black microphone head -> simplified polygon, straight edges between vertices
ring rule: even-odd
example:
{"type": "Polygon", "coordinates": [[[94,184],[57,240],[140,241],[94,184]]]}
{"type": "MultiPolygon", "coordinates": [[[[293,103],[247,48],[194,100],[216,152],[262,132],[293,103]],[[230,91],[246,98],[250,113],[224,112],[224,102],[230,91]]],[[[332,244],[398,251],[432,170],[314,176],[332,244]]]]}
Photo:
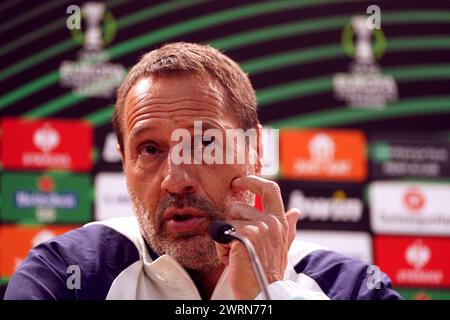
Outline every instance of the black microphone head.
{"type": "Polygon", "coordinates": [[[208,232],[212,239],[217,242],[222,244],[226,244],[234,240],[234,238],[228,235],[224,234],[225,231],[230,230],[234,230],[234,227],[230,224],[222,220],[216,220],[211,222],[208,228],[208,232]]]}

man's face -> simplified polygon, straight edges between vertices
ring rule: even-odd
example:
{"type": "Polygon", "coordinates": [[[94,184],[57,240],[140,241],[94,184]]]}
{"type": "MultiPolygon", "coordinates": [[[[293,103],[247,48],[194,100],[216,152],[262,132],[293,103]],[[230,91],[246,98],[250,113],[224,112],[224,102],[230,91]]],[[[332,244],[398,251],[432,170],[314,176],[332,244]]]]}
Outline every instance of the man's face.
{"type": "Polygon", "coordinates": [[[231,181],[236,178],[255,173],[254,166],[242,164],[175,164],[171,156],[173,149],[180,141],[170,141],[174,130],[182,128],[187,129],[191,135],[193,148],[204,148],[209,142],[194,144],[194,121],[202,121],[203,130],[210,128],[219,129],[225,138],[225,130],[238,128],[238,124],[229,107],[229,101],[225,89],[216,81],[208,76],[197,74],[154,76],[140,80],[131,88],[126,98],[123,123],[124,131],[124,148],[123,152],[124,170],[131,199],[144,237],[149,244],[159,255],[168,254],[172,256],[186,268],[201,271],[213,270],[220,266],[215,250],[214,244],[207,233],[208,224],[215,219],[227,220],[230,203],[237,201],[252,205],[253,197],[248,193],[231,191],[231,181]]]}

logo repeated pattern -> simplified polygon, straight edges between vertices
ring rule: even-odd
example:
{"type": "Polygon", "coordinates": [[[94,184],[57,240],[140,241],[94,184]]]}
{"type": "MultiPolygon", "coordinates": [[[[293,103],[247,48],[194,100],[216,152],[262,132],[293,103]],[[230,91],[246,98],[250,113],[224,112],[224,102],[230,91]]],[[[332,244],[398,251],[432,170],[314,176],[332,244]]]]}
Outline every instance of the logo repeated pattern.
{"type": "MultiPolygon", "coordinates": [[[[208,43],[230,54],[250,75],[258,96],[260,119],[265,128],[279,129],[279,136],[263,134],[263,175],[280,183],[285,208],[298,207],[303,213],[298,224],[298,239],[315,242],[342,253],[374,264],[373,269],[386,272],[402,295],[409,299],[450,299],[449,261],[450,215],[449,71],[450,57],[447,36],[450,32],[446,5],[439,1],[392,1],[379,7],[356,1],[341,1],[337,14],[334,1],[257,3],[187,2],[160,5],[141,1],[131,1],[126,6],[120,1],[87,1],[78,5],[56,4],[51,9],[17,24],[16,4],[4,8],[5,28],[0,32],[6,43],[0,50],[3,68],[0,72],[0,158],[2,171],[0,175],[0,286],[5,284],[31,247],[90,221],[133,214],[111,125],[113,94],[129,69],[145,52],[166,42],[178,40],[208,43]],[[41,19],[44,14],[48,23],[66,18],[57,30],[41,19]],[[4,31],[9,26],[15,26],[15,32],[4,31]],[[30,26],[43,28],[31,33],[30,26]]],[[[28,1],[19,3],[21,12],[34,11],[39,4],[28,1]]],[[[263,206],[257,196],[257,208],[263,206]]],[[[76,275],[76,268],[67,271],[76,275]]]]}

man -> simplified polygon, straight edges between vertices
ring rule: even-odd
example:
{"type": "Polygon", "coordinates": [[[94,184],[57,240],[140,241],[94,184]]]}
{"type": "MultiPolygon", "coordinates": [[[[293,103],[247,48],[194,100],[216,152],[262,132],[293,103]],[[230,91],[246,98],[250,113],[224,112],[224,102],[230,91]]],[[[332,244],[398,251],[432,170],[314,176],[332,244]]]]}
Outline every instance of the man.
{"type": "MultiPolygon", "coordinates": [[[[6,292],[6,299],[257,299],[263,297],[244,246],[236,241],[226,244],[215,243],[206,232],[212,220],[226,220],[251,241],[259,257],[269,284],[268,290],[273,299],[399,299],[399,295],[391,289],[390,280],[383,274],[374,282],[371,278],[366,264],[340,255],[315,245],[294,241],[299,211],[295,209],[285,212],[278,184],[259,177],[262,164],[260,143],[245,142],[245,162],[212,161],[196,157],[209,148],[211,158],[227,152],[236,140],[220,141],[219,137],[239,129],[254,130],[257,140],[261,138],[261,127],[257,118],[257,107],[255,93],[247,76],[235,62],[211,47],[186,43],[171,43],[148,53],[132,69],[119,89],[113,123],[129,192],[137,219],[124,218],[92,223],[42,244],[33,249],[12,278],[6,292]],[[254,208],[254,194],[262,196],[263,212],[254,208]],[[197,128],[200,122],[202,130],[200,137],[197,128]]],[[[231,153],[232,160],[240,148],[231,153]]]]}

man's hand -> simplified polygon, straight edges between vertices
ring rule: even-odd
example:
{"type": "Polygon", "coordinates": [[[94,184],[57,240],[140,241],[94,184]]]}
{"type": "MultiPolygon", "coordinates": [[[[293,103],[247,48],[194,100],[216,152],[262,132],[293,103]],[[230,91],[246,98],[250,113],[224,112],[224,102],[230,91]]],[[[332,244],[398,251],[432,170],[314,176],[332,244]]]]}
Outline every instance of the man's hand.
{"type": "MultiPolygon", "coordinates": [[[[296,229],[296,223],[300,214],[299,209],[292,209],[285,213],[279,186],[274,182],[255,176],[248,176],[235,179],[232,183],[232,188],[236,191],[248,190],[261,196],[264,212],[259,211],[251,206],[241,203],[232,204],[231,211],[232,220],[227,221],[235,227],[236,232],[248,238],[252,243],[264,269],[269,284],[283,279],[287,261],[288,250],[295,237],[296,229]]],[[[253,270],[249,256],[244,246],[239,241],[234,241],[228,244],[222,244],[216,243],[216,248],[220,261],[229,267],[229,280],[235,299],[254,299],[261,290],[253,270]]]]}

